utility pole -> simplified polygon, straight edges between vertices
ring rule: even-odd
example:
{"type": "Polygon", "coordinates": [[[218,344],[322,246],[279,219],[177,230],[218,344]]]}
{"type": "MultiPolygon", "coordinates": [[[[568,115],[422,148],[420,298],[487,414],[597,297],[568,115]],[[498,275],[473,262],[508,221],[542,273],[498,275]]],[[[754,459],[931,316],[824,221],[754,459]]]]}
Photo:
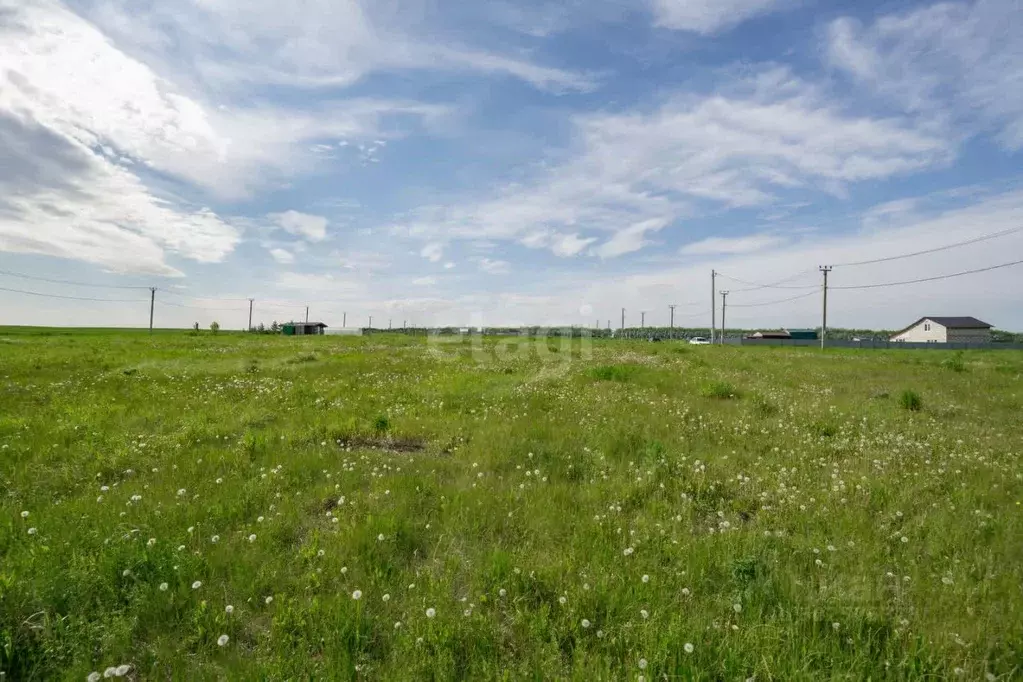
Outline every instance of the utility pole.
{"type": "Polygon", "coordinates": [[[626,308],[622,308],[621,315],[621,330],[624,331],[625,315],[626,308]]]}
{"type": "Polygon", "coordinates": [[[670,314],[670,320],[669,327],[673,332],[673,325],[674,313],[677,306],[676,304],[669,304],[670,314]]]}
{"type": "Polygon", "coordinates": [[[346,328],[346,323],[347,313],[345,312],[343,312],[343,328],[346,328]]]}
{"type": "Polygon", "coordinates": [[[724,345],[725,341],[725,329],[726,305],[727,295],[730,293],[727,291],[721,291],[722,301],[722,317],[721,340],[721,345],[724,345]]]}
{"type": "Polygon", "coordinates": [[[252,323],[253,305],[254,299],[249,298],[250,308],[249,306],[249,311],[248,326],[247,331],[252,331],[252,323]]]}
{"type": "MultiPolygon", "coordinates": [[[[308,324],[309,318],[309,306],[306,306],[305,311],[305,323],[308,324]]],[[[250,321],[250,327],[251,325],[251,319],[250,321]]]]}
{"type": "Polygon", "coordinates": [[[388,327],[389,331],[392,327],[392,321],[389,317],[388,327]]]}
{"type": "Polygon", "coordinates": [[[712,302],[712,322],[710,334],[710,344],[714,343],[716,320],[716,299],[715,295],[716,277],[716,271],[712,270],[712,294],[711,298],[712,302]]]}
{"type": "Polygon", "coordinates": [[[368,327],[371,331],[372,327],[372,321],[373,319],[371,315],[369,317],[369,323],[368,327]]]}
{"type": "Polygon", "coordinates": [[[645,312],[647,311],[641,311],[641,328],[645,328],[645,312]]]}
{"type": "Polygon", "coordinates": [[[820,266],[819,269],[823,275],[823,304],[822,319],[821,342],[821,349],[825,349],[825,340],[827,329],[827,304],[828,282],[828,273],[833,270],[832,266],[820,266]]]}
{"type": "Polygon", "coordinates": [[[151,305],[150,312],[149,331],[151,335],[153,329],[153,325],[155,302],[155,296],[156,288],[151,286],[151,305]]]}

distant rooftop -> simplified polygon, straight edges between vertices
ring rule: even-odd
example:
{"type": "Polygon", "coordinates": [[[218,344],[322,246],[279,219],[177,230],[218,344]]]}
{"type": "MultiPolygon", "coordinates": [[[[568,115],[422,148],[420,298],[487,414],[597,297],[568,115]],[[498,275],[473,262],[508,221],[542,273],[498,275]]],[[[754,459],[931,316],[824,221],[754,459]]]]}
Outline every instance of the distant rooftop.
{"type": "Polygon", "coordinates": [[[981,321],[976,318],[967,316],[961,317],[946,317],[928,316],[913,324],[914,325],[925,319],[929,319],[947,328],[958,329],[976,329],[985,328],[989,329],[994,326],[981,321]]]}

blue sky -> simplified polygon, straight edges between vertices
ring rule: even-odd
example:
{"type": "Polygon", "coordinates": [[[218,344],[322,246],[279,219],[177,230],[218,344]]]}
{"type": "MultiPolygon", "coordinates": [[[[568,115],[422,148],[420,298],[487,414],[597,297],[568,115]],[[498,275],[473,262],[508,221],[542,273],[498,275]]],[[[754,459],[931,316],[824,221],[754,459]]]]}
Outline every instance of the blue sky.
{"type": "MultiPolygon", "coordinates": [[[[1018,0],[935,3],[828,3],[812,0],[594,0],[465,3],[446,0],[295,0],[285,8],[270,0],[0,0],[0,270],[83,283],[158,288],[157,325],[244,325],[251,296],[259,322],[310,314],[332,325],[405,320],[420,324],[603,324],[627,308],[627,322],[667,323],[667,304],[679,304],[678,324],[709,322],[711,268],[726,273],[718,288],[733,288],[729,322],[750,327],[809,326],[819,322],[819,297],[761,306],[805,290],[755,289],[728,278],[811,287],[819,282],[818,264],[855,262],[931,248],[1023,226],[1023,8],[1018,0]]],[[[1023,329],[1020,267],[914,286],[833,292],[830,320],[836,326],[899,327],[923,315],[974,315],[1003,328],[1023,329]]],[[[0,274],[0,288],[116,301],[77,301],[0,291],[0,323],[143,325],[149,291],[63,285],[0,274]]],[[[849,286],[936,276],[1020,259],[1023,231],[947,251],[874,265],[836,267],[831,282],[849,286]]]]}

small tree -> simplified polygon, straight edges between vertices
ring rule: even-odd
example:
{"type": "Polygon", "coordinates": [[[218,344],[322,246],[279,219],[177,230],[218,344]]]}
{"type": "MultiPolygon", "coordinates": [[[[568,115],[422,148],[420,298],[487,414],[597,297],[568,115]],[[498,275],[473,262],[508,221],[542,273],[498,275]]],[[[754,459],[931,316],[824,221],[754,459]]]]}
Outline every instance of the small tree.
{"type": "Polygon", "coordinates": [[[279,324],[276,320],[274,320],[271,325],[270,329],[271,333],[279,333],[281,328],[279,324]]]}
{"type": "Polygon", "coordinates": [[[200,323],[196,322],[194,324],[194,331],[198,332],[199,330],[199,324],[200,323]]]}
{"type": "Polygon", "coordinates": [[[260,323],[257,328],[257,332],[261,334],[265,333],[266,331],[265,325],[262,323],[260,323]]]}
{"type": "Polygon", "coordinates": [[[218,330],[219,332],[220,327],[219,323],[217,321],[213,321],[210,325],[210,329],[213,334],[217,334],[218,330]]]}

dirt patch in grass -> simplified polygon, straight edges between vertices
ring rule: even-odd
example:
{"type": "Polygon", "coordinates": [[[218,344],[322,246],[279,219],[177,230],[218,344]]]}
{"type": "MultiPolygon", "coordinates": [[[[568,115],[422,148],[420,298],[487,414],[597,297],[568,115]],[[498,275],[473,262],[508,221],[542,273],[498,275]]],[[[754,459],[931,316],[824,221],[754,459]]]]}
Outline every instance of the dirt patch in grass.
{"type": "Polygon", "coordinates": [[[379,450],[388,452],[403,453],[409,453],[422,452],[427,447],[424,439],[416,437],[402,436],[378,435],[380,436],[353,436],[341,441],[339,446],[344,447],[379,450]]]}

